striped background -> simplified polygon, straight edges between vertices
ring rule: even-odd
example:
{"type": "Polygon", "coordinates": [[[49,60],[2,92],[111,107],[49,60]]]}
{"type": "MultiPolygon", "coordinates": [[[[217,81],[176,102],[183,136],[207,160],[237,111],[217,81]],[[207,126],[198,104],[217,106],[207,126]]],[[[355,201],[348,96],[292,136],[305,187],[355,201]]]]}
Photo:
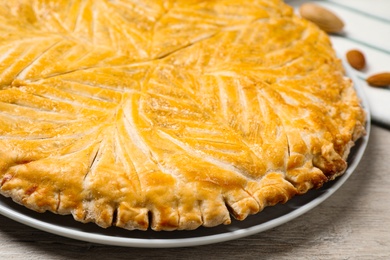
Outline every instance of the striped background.
{"type": "MultiPolygon", "coordinates": [[[[370,108],[373,122],[385,125],[390,127],[390,88],[383,89],[370,87],[366,84],[365,79],[370,75],[381,72],[390,72],[390,0],[324,0],[320,1],[312,1],[332,11],[336,14],[344,21],[345,25],[344,31],[339,35],[331,35],[331,39],[338,54],[343,58],[348,50],[353,49],[359,49],[366,55],[367,67],[362,71],[353,70],[357,77],[356,83],[362,87],[367,98],[370,108]]],[[[302,4],[310,1],[298,0],[286,0],[286,2],[297,9],[302,4]]]]}

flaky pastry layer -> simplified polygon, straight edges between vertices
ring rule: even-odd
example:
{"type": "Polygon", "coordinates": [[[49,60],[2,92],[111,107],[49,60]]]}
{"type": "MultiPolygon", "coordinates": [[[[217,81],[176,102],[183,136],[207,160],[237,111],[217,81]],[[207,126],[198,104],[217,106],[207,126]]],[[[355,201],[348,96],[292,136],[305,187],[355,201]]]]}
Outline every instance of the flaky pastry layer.
{"type": "Polygon", "coordinates": [[[356,140],[364,134],[365,115],[350,79],[346,78],[327,35],[312,24],[294,15],[292,8],[279,0],[217,1],[182,0],[176,1],[76,0],[72,1],[34,0],[1,1],[0,8],[0,193],[38,212],[50,211],[60,214],[71,214],[80,222],[94,222],[102,227],[116,226],[127,229],[180,230],[231,223],[231,215],[240,220],[259,212],[265,207],[288,201],[294,196],[319,187],[346,171],[349,150],[356,140]]]}

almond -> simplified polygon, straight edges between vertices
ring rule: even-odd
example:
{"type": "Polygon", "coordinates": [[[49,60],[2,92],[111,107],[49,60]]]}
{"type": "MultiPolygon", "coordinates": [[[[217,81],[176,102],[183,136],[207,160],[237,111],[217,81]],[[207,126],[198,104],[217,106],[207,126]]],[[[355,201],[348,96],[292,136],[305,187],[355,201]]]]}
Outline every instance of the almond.
{"type": "Polygon", "coordinates": [[[344,26],[344,23],[337,15],[325,8],[313,3],[306,3],[301,5],[299,11],[302,17],[314,23],[319,27],[326,32],[331,33],[336,33],[341,32],[344,26]]]}
{"type": "Polygon", "coordinates": [[[351,50],[347,52],[346,56],[347,60],[352,67],[357,70],[362,70],[365,66],[366,63],[364,54],[361,51],[357,50],[351,50]]]}
{"type": "Polygon", "coordinates": [[[375,74],[367,78],[366,80],[369,85],[377,87],[383,87],[390,86],[390,72],[385,72],[381,73],[375,74]]]}

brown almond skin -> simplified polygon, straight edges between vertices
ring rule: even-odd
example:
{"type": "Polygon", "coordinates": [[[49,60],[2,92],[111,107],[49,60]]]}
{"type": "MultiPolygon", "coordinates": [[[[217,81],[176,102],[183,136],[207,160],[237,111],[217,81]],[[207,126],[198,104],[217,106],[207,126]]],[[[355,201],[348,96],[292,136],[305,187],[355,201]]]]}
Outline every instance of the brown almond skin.
{"type": "Polygon", "coordinates": [[[352,67],[357,70],[361,70],[365,68],[366,62],[364,54],[361,51],[357,50],[351,50],[347,52],[346,56],[347,60],[352,67]]]}
{"type": "Polygon", "coordinates": [[[299,11],[301,16],[306,19],[314,23],[319,27],[326,32],[331,33],[337,33],[341,32],[344,27],[344,22],[335,14],[329,10],[316,4],[312,3],[306,3],[301,5],[299,11]]]}
{"type": "Polygon", "coordinates": [[[367,78],[366,80],[369,85],[376,87],[385,87],[390,86],[390,72],[385,72],[381,73],[375,74],[367,78]]]}

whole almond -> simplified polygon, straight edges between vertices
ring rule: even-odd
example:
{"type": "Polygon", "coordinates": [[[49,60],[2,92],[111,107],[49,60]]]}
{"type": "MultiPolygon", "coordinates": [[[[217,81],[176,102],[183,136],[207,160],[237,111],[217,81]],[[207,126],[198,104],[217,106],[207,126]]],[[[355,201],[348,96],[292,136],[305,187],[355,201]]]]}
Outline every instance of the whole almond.
{"type": "Polygon", "coordinates": [[[314,23],[326,32],[331,33],[336,33],[341,32],[344,26],[344,23],[337,15],[325,8],[313,3],[306,3],[301,5],[299,11],[301,16],[306,19],[314,23]]]}
{"type": "Polygon", "coordinates": [[[347,52],[346,56],[347,60],[352,67],[357,70],[361,70],[364,69],[366,63],[364,54],[361,51],[357,50],[351,50],[347,52]]]}
{"type": "Polygon", "coordinates": [[[390,72],[385,72],[381,73],[375,74],[367,78],[366,80],[369,85],[377,87],[383,87],[390,86],[390,72]]]}

